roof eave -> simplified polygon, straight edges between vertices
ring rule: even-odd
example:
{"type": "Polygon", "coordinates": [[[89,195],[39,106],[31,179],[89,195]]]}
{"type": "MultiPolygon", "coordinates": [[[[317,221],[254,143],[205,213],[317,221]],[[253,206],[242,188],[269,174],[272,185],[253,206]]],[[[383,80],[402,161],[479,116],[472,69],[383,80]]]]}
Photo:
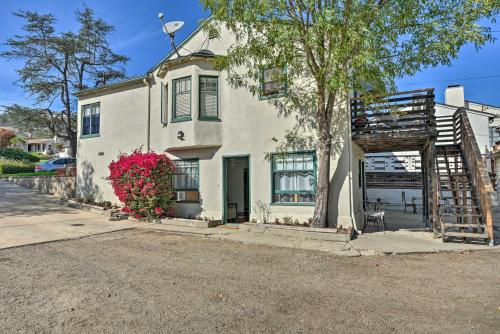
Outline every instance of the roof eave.
{"type": "Polygon", "coordinates": [[[143,76],[135,77],[124,80],[107,85],[88,89],[82,90],[76,93],[76,97],[81,97],[94,94],[113,89],[124,87],[142,82],[144,79],[148,78],[148,74],[143,76]]]}
{"type": "Polygon", "coordinates": [[[180,58],[176,58],[163,63],[160,67],[157,74],[157,77],[162,78],[164,78],[169,69],[173,66],[184,63],[196,60],[206,60],[213,61],[215,58],[215,54],[214,56],[210,56],[204,55],[206,56],[198,55],[191,55],[189,56],[184,56],[180,58]]]}

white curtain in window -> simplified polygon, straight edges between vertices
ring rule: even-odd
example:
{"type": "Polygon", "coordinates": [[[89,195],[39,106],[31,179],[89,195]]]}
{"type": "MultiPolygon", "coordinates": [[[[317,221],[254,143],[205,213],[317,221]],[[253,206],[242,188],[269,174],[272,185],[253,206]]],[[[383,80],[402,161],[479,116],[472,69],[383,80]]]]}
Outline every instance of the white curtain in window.
{"type": "Polygon", "coordinates": [[[176,173],[173,179],[173,185],[174,189],[180,190],[185,189],[197,189],[199,185],[198,180],[198,161],[174,161],[176,168],[176,173]]]}
{"type": "Polygon", "coordinates": [[[307,172],[280,172],[274,174],[275,178],[275,189],[279,191],[313,191],[314,178],[312,170],[307,172]]]}

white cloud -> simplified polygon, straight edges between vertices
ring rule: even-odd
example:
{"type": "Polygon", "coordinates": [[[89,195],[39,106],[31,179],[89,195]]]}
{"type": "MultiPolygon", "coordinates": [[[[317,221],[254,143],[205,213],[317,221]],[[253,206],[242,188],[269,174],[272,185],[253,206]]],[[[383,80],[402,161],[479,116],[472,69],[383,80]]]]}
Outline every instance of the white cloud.
{"type": "Polygon", "coordinates": [[[112,44],[112,48],[120,50],[121,49],[126,49],[131,47],[142,42],[160,34],[162,34],[162,32],[160,28],[156,29],[151,29],[143,31],[137,34],[126,39],[115,42],[112,44]]]}

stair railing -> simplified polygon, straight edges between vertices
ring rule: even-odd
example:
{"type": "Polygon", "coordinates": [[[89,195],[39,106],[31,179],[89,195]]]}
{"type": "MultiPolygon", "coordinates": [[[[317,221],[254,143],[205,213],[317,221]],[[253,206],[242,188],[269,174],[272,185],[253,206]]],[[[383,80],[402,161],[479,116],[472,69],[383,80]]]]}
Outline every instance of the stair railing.
{"type": "Polygon", "coordinates": [[[494,191],[493,186],[481,154],[468,117],[464,108],[459,108],[455,113],[454,118],[460,121],[460,127],[456,130],[457,136],[455,139],[457,144],[459,144],[464,155],[465,161],[471,176],[471,182],[477,194],[479,200],[480,206],[489,240],[493,242],[494,238],[494,234],[492,210],[492,206],[496,199],[496,195],[494,191]]]}

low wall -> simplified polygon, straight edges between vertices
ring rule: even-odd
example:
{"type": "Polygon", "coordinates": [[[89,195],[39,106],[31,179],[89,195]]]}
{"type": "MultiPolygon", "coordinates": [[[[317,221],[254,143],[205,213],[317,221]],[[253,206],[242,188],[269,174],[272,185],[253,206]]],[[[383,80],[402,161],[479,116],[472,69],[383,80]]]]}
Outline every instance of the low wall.
{"type": "Polygon", "coordinates": [[[308,239],[328,241],[332,241],[347,242],[351,240],[353,235],[353,229],[343,230],[324,228],[303,227],[297,226],[276,225],[270,224],[263,224],[245,223],[239,225],[239,231],[246,232],[253,232],[288,237],[292,237],[304,239],[308,239]]]}
{"type": "Polygon", "coordinates": [[[36,190],[43,193],[54,195],[61,198],[71,198],[75,197],[76,189],[76,177],[43,176],[37,177],[36,175],[31,177],[10,177],[2,178],[3,181],[9,182],[31,189],[36,190]]]}

